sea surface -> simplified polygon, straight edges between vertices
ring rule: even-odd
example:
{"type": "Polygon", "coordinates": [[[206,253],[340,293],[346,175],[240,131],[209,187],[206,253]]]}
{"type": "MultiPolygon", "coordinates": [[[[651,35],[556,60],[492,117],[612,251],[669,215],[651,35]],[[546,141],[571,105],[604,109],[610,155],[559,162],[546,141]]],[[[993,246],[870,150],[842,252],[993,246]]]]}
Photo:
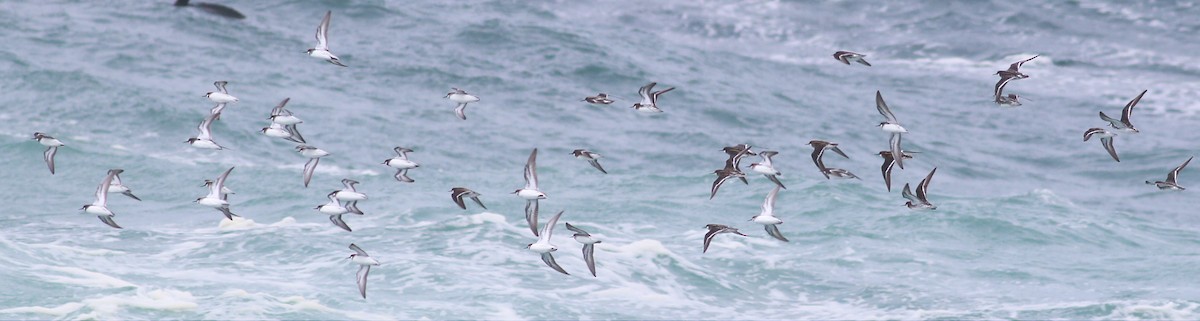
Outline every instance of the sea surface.
{"type": "Polygon", "coordinates": [[[220,1],[248,16],[236,21],[163,1],[0,1],[0,163],[0,319],[1200,319],[1200,163],[1182,171],[1179,183],[1198,189],[1167,193],[1146,185],[1200,151],[1200,4],[1193,1],[543,1],[220,1]],[[523,217],[524,201],[510,193],[523,186],[522,166],[533,148],[538,148],[542,223],[553,213],[603,239],[596,247],[597,277],[589,275],[577,244],[560,224],[552,239],[566,276],[549,269],[526,245],[535,241],[523,217]],[[788,244],[771,238],[753,221],[772,183],[751,173],[748,186],[731,180],[709,201],[713,172],[725,162],[721,147],[740,143],[779,152],[774,160],[785,185],[775,208],[788,244]],[[328,150],[308,188],[302,185],[303,158],[290,142],[260,134],[272,107],[287,96],[309,144],[328,150]],[[884,186],[877,152],[889,147],[873,102],[878,89],[907,130],[903,148],[921,153],[894,172],[891,193],[884,186]],[[1149,90],[1132,114],[1141,133],[1114,138],[1122,162],[1112,161],[1098,141],[1082,141],[1085,129],[1106,126],[1096,112],[1115,115],[1142,90],[1149,90]],[[358,204],[367,215],[344,217],[354,232],[340,230],[314,209],[347,177],[371,198],[358,204]],[[239,98],[211,128],[223,151],[198,150],[185,143],[213,105],[204,96],[219,79],[239,98]],[[109,168],[125,169],[121,177],[142,202],[114,193],[108,200],[122,231],[81,212],[109,168]],[[192,201],[208,193],[200,184],[231,167],[232,210],[244,218],[233,222],[192,201]],[[1035,55],[1022,69],[1031,78],[1011,82],[1006,92],[1019,93],[1026,105],[1010,109],[991,103],[996,70],[1035,55]],[[863,180],[825,180],[809,157],[812,138],[838,142],[850,159],[827,153],[826,164],[856,172],[863,180]],[[333,12],[329,41],[348,69],[307,57],[316,26],[327,9],[333,12]],[[936,166],[929,192],[937,211],[910,212],[899,193],[903,184],[916,184],[936,166]],[[348,244],[356,243],[383,264],[371,270],[366,300],[359,296],[348,244]],[[397,182],[383,162],[397,145],[414,149],[413,184],[397,182]],[[633,112],[639,87],[651,81],[676,89],[660,97],[661,115],[633,112]],[[32,132],[44,132],[67,143],[57,154],[57,174],[50,176],[32,132]],[[482,97],[459,121],[445,95],[454,86],[482,97]],[[460,186],[478,191],[488,209],[455,207],[448,190],[460,186]],[[701,253],[706,223],[739,227],[748,237],[722,233],[701,253]],[[580,147],[602,154],[607,176],[569,154],[580,147]],[[830,56],[839,49],[864,53],[873,66],[843,65],[830,56]],[[607,92],[618,100],[610,106],[586,105],[581,98],[607,92]]]}

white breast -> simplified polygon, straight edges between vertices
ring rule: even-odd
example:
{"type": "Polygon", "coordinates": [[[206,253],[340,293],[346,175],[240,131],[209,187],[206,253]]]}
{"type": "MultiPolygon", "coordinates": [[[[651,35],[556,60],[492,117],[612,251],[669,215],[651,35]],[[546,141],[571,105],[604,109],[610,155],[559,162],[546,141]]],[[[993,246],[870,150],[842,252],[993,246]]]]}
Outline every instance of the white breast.
{"type": "Polygon", "coordinates": [[[395,158],[389,159],[387,166],[395,168],[400,169],[409,169],[418,167],[418,164],[410,160],[400,158],[395,158]]]}
{"type": "Polygon", "coordinates": [[[452,101],[459,103],[466,103],[477,102],[481,99],[473,95],[467,94],[451,94],[448,98],[452,101]]]}
{"type": "Polygon", "coordinates": [[[237,98],[231,95],[219,92],[214,92],[209,94],[208,98],[212,101],[216,103],[228,103],[237,102],[238,100],[237,98]]]}
{"type": "Polygon", "coordinates": [[[228,202],[217,198],[204,197],[196,202],[201,205],[209,207],[218,208],[228,206],[228,202]]]}

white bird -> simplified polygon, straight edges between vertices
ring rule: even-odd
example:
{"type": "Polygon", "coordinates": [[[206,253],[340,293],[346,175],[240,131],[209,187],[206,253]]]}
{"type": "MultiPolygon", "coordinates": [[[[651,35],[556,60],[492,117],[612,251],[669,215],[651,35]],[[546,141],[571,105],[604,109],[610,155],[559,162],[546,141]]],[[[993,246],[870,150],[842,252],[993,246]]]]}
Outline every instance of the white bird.
{"type": "Polygon", "coordinates": [[[366,252],[353,243],[348,247],[356,252],[352,254],[347,258],[360,266],[356,276],[357,283],[360,293],[365,300],[366,297],[366,292],[367,278],[370,272],[371,266],[377,266],[381,264],[375,259],[369,256],[366,252]]]}
{"type": "Polygon", "coordinates": [[[305,165],[303,174],[304,186],[307,187],[312,177],[320,158],[326,156],[330,155],[329,153],[316,147],[305,145],[298,145],[295,149],[303,156],[310,158],[305,165]]]}
{"type": "Polygon", "coordinates": [[[199,134],[197,137],[191,138],[186,141],[188,143],[192,146],[197,148],[221,150],[225,148],[215,142],[211,134],[211,127],[213,122],[220,114],[210,114],[198,125],[199,134]]]}
{"type": "Polygon", "coordinates": [[[384,161],[383,164],[398,170],[394,175],[395,179],[402,182],[406,182],[410,183],[416,181],[407,176],[408,169],[410,169],[419,167],[419,164],[408,159],[407,153],[414,150],[398,146],[393,149],[396,152],[397,156],[384,161]]]}
{"type": "Polygon", "coordinates": [[[327,39],[329,26],[331,17],[331,11],[327,11],[327,12],[317,29],[315,36],[318,43],[315,48],[311,48],[306,51],[311,57],[325,60],[330,63],[338,66],[347,67],[330,50],[327,39]]]}
{"type": "Polygon", "coordinates": [[[40,132],[34,132],[33,139],[38,141],[38,143],[48,147],[44,152],[44,160],[47,164],[52,175],[55,173],[55,168],[54,157],[57,152],[58,148],[65,145],[59,140],[40,132]]]}
{"type": "Polygon", "coordinates": [[[480,101],[479,97],[469,94],[461,89],[454,88],[443,98],[447,98],[457,103],[455,110],[456,116],[462,120],[466,120],[465,109],[468,103],[476,102],[480,101]]]}
{"type": "Polygon", "coordinates": [[[594,244],[601,243],[601,240],[596,239],[587,232],[568,223],[564,223],[567,229],[574,232],[573,239],[582,244],[583,244],[582,252],[586,263],[592,275],[596,277],[594,253],[594,244]]]}
{"type": "Polygon", "coordinates": [[[763,151],[758,153],[764,160],[760,163],[753,163],[749,165],[752,171],[762,174],[778,186],[785,189],[787,188],[781,183],[777,177],[783,174],[773,167],[772,157],[779,153],[776,151],[763,151]]]}
{"type": "Polygon", "coordinates": [[[548,266],[561,273],[569,275],[562,267],[557,264],[551,253],[558,250],[550,241],[553,230],[564,211],[560,211],[549,220],[542,230],[537,241],[534,243],[527,245],[527,248],[535,252],[540,253],[542,259],[548,266]]]}
{"type": "Polygon", "coordinates": [[[343,214],[350,213],[349,209],[341,205],[340,201],[334,196],[337,192],[330,192],[327,196],[330,202],[317,206],[314,208],[320,212],[329,215],[331,223],[347,231],[353,231],[343,220],[342,217],[343,214]]]}
{"type": "Polygon", "coordinates": [[[536,167],[537,148],[534,148],[529,157],[524,169],[524,175],[526,183],[524,188],[516,190],[512,193],[526,200],[525,215],[530,228],[535,236],[539,236],[538,227],[538,199],[547,199],[547,196],[538,189],[538,185],[536,167]]]}
{"type": "MultiPolygon", "coordinates": [[[[213,85],[219,90],[215,92],[209,92],[203,97],[206,97],[213,102],[219,104],[224,104],[238,102],[239,100],[234,96],[230,95],[226,89],[227,81],[216,81],[213,85]]],[[[221,110],[214,108],[212,114],[220,114],[221,110]]]]}
{"type": "Polygon", "coordinates": [[[289,110],[285,108],[286,104],[290,101],[290,97],[284,99],[276,106],[272,109],[270,119],[273,123],[277,123],[283,125],[292,125],[302,123],[303,121],[297,117],[289,110]]]}
{"type": "Polygon", "coordinates": [[[267,127],[263,127],[261,131],[266,135],[270,137],[284,138],[290,141],[302,144],[307,143],[298,131],[297,125],[303,122],[299,118],[295,117],[291,111],[286,109],[285,105],[289,102],[290,98],[284,98],[277,106],[272,109],[269,119],[273,122],[267,127]]]}
{"type": "Polygon", "coordinates": [[[781,233],[778,228],[778,225],[783,223],[783,221],[774,215],[774,209],[776,198],[781,186],[776,186],[766,197],[762,205],[762,209],[759,215],[754,216],[749,220],[763,225],[767,233],[771,236],[781,241],[788,242],[788,240],[781,233]]]}
{"type": "Polygon", "coordinates": [[[347,201],[346,208],[349,212],[357,214],[363,214],[363,212],[356,207],[357,201],[365,200],[368,198],[365,194],[357,191],[354,184],[359,184],[359,182],[351,179],[343,179],[342,182],[346,188],[334,191],[334,197],[342,201],[347,201]]]}
{"type": "Polygon", "coordinates": [[[124,170],[116,169],[117,172],[113,175],[113,179],[109,188],[109,192],[117,193],[121,193],[124,195],[134,199],[141,202],[141,199],[133,194],[130,188],[124,185],[121,180],[119,174],[124,170]]]}
{"type": "Polygon", "coordinates": [[[114,213],[107,208],[107,197],[113,178],[123,170],[119,169],[112,169],[107,172],[106,176],[102,181],[98,187],[95,195],[96,199],[91,204],[85,205],[79,209],[88,214],[97,215],[100,220],[113,228],[122,229],[113,219],[114,213]]]}
{"type": "Polygon", "coordinates": [[[209,193],[205,196],[197,199],[195,202],[201,205],[214,208],[223,213],[228,220],[233,220],[233,217],[238,215],[231,212],[228,202],[224,193],[222,193],[228,176],[235,167],[231,167],[225,171],[211,184],[209,184],[209,193]]]}

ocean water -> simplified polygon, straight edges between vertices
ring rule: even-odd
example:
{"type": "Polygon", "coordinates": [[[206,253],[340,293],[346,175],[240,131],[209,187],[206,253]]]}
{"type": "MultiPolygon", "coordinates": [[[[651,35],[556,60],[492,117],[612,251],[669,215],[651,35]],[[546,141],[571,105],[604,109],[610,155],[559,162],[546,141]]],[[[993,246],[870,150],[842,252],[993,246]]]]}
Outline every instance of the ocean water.
{"type": "MultiPolygon", "coordinates": [[[[764,1],[220,1],[245,13],[246,20],[231,20],[161,1],[0,1],[1,76],[0,194],[0,319],[1195,319],[1200,318],[1200,223],[1196,191],[1162,192],[1146,185],[1199,151],[1200,102],[1200,6],[1190,1],[966,1],[962,2],[764,1]],[[532,148],[538,148],[543,222],[554,212],[605,240],[596,247],[597,278],[588,274],[577,244],[560,225],[554,237],[557,260],[571,275],[555,273],[524,247],[534,241],[523,220],[523,201],[508,193],[523,186],[522,167],[532,148]],[[725,156],[720,147],[739,143],[781,152],[774,159],[786,186],[776,206],[788,244],[773,239],[752,221],[772,183],[756,174],[747,185],[730,181],[712,201],[708,189],[725,156]],[[308,189],[301,184],[302,158],[288,142],[259,134],[273,105],[287,96],[308,142],[328,151],[308,189]],[[894,174],[892,193],[885,189],[875,153],[888,147],[872,97],[879,89],[906,128],[905,149],[922,152],[894,174]],[[1097,141],[1082,142],[1084,129],[1106,125],[1095,114],[1115,114],[1141,90],[1149,90],[1132,117],[1142,133],[1115,138],[1122,162],[1113,162],[1097,141]],[[362,181],[364,216],[345,216],[354,232],[341,231],[314,209],[343,177],[362,181]],[[109,206],[125,229],[115,230],[79,211],[109,168],[124,168],[123,180],[143,201],[113,194],[109,206]],[[221,79],[241,101],[228,107],[212,132],[229,151],[196,150],[185,144],[212,105],[201,96],[221,79]],[[207,192],[199,184],[231,166],[232,209],[246,220],[222,223],[220,213],[191,202],[207,192]],[[825,181],[809,159],[809,139],[836,140],[851,158],[827,155],[827,164],[857,172],[862,181],[825,181]],[[1027,101],[1019,108],[999,108],[990,101],[997,70],[1036,54],[1022,70],[1032,76],[1007,86],[1027,101]],[[333,10],[330,43],[348,69],[305,57],[324,11],[333,10]],[[933,167],[939,168],[928,191],[937,211],[913,212],[904,207],[899,187],[917,183],[933,167]],[[383,263],[370,274],[367,300],[358,296],[349,244],[356,243],[383,263]],[[661,97],[662,114],[644,116],[631,110],[639,86],[651,81],[677,89],[661,97]],[[415,184],[399,183],[382,163],[395,145],[413,148],[415,184]],[[57,175],[49,174],[31,134],[39,130],[65,141],[57,156],[57,175]],[[453,86],[481,96],[460,122],[443,96],[453,86]],[[477,190],[490,210],[456,208],[448,195],[456,185],[477,190]],[[750,236],[719,235],[705,255],[701,243],[709,222],[736,226],[750,236]],[[603,154],[607,176],[568,154],[577,147],[603,154]],[[873,67],[842,65],[830,56],[837,49],[866,53],[873,67]],[[592,107],[578,100],[598,92],[611,93],[618,103],[592,107]]],[[[1179,177],[1183,186],[1200,185],[1200,169],[1188,168],[1179,177]]]]}

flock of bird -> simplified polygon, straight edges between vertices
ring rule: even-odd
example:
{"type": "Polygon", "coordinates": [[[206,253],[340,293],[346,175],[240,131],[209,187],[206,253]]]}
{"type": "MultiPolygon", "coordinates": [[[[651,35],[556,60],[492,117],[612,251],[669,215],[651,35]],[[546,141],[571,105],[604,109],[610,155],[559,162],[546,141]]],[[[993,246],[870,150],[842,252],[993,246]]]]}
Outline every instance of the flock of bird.
{"type": "MultiPolygon", "coordinates": [[[[772,157],[780,152],[767,150],[755,153],[750,145],[738,144],[722,148],[727,158],[723,167],[714,171],[716,177],[711,187],[710,200],[716,196],[720,187],[731,178],[737,178],[745,184],[749,183],[740,161],[747,156],[759,156],[762,160],[747,166],[751,171],[767,178],[775,186],[766,196],[759,213],[749,220],[761,225],[768,235],[783,242],[789,242],[778,227],[784,222],[775,215],[774,206],[779,191],[786,188],[779,178],[783,174],[772,164],[772,157]]],[[[525,212],[526,222],[536,241],[527,245],[528,249],[539,254],[546,265],[558,272],[568,274],[556,261],[552,253],[558,249],[551,241],[551,236],[564,211],[559,211],[539,228],[539,200],[547,199],[547,195],[539,189],[537,171],[538,148],[533,148],[524,167],[525,186],[511,193],[526,201],[525,212]]],[[[308,144],[296,127],[304,122],[285,107],[290,100],[286,97],[271,110],[268,126],[260,129],[264,135],[297,143],[295,150],[308,159],[302,174],[303,185],[307,187],[321,158],[331,154],[308,144]]],[[[904,160],[913,158],[917,152],[902,150],[902,136],[908,133],[877,90],[875,97],[877,110],[884,119],[876,126],[889,135],[889,148],[877,153],[883,160],[881,171],[887,190],[891,191],[891,175],[894,167],[905,168],[904,160]]],[[[341,181],[344,188],[327,193],[327,203],[314,207],[318,212],[328,215],[332,224],[348,232],[353,230],[341,217],[346,214],[365,215],[356,204],[369,198],[355,188],[358,181],[347,178],[341,181]]],[[[218,120],[227,105],[240,101],[227,90],[228,81],[216,81],[217,91],[205,93],[205,97],[215,104],[197,128],[198,134],[186,141],[192,148],[220,150],[226,149],[215,141],[211,130],[213,122],[218,120]]],[[[108,204],[108,194],[116,192],[141,201],[120,178],[123,169],[110,169],[97,188],[94,201],[80,209],[87,214],[95,215],[106,225],[120,229],[108,204]]],[[[1130,121],[1131,112],[1147,91],[1143,91],[1125,106],[1120,119],[1114,119],[1102,112],[1098,115],[1116,131],[1093,127],[1085,132],[1084,141],[1097,136],[1114,160],[1120,161],[1112,144],[1118,132],[1123,134],[1139,132],[1130,121]]],[[[194,201],[199,205],[216,209],[229,221],[238,216],[231,210],[228,196],[235,193],[225,184],[234,167],[229,167],[213,180],[206,180],[207,194],[194,201]]],[[[836,142],[815,139],[806,144],[812,146],[811,158],[820,173],[828,179],[861,179],[848,170],[826,166],[823,157],[828,150],[849,159],[836,142]]],[[[995,104],[1020,107],[1019,95],[1003,93],[1011,81],[1030,77],[1019,70],[1025,64],[1038,56],[1013,63],[1007,70],[996,71],[1001,80],[995,86],[995,104]]],[[[938,168],[934,167],[916,186],[915,191],[906,182],[902,191],[906,207],[915,210],[934,210],[938,207],[929,201],[927,191],[938,168]]],[[[327,36],[332,12],[328,11],[318,26],[316,33],[317,46],[306,51],[308,55],[337,66],[348,67],[330,50],[327,36]]],[[[353,242],[348,247],[355,252],[346,258],[359,266],[356,278],[360,295],[366,299],[366,284],[371,267],[381,264],[353,242]]],[[[574,240],[581,244],[583,256],[590,273],[596,277],[594,246],[602,242],[580,227],[565,223],[574,240]]],[[[381,163],[396,170],[394,177],[398,182],[413,183],[407,171],[421,167],[407,156],[413,149],[395,146],[396,156],[381,163]]],[[[630,107],[641,113],[663,113],[658,104],[661,95],[673,91],[675,87],[654,91],[655,81],[639,88],[640,101],[630,107]]],[[[458,119],[466,120],[466,104],[480,101],[479,97],[453,87],[443,98],[456,103],[454,111],[458,119]]],[[[65,145],[62,141],[38,131],[32,138],[45,147],[44,159],[51,173],[55,172],[54,158],[58,148],[65,145]]],[[[465,199],[469,198],[481,208],[486,209],[477,192],[465,187],[454,187],[450,190],[453,203],[463,210],[468,209],[465,199]]],[[[708,224],[701,252],[707,252],[714,237],[726,233],[747,236],[736,228],[721,224],[708,224]]],[[[1169,173],[1165,181],[1145,181],[1163,190],[1184,190],[1177,182],[1179,172],[1190,162],[1191,158],[1169,173]]],[[[604,174],[608,173],[599,162],[601,155],[584,149],[576,149],[571,153],[604,174]]],[[[833,58],[848,65],[852,62],[871,67],[864,55],[847,51],[837,51],[833,58]]],[[[581,100],[589,104],[608,105],[616,102],[604,92],[581,100]]]]}

